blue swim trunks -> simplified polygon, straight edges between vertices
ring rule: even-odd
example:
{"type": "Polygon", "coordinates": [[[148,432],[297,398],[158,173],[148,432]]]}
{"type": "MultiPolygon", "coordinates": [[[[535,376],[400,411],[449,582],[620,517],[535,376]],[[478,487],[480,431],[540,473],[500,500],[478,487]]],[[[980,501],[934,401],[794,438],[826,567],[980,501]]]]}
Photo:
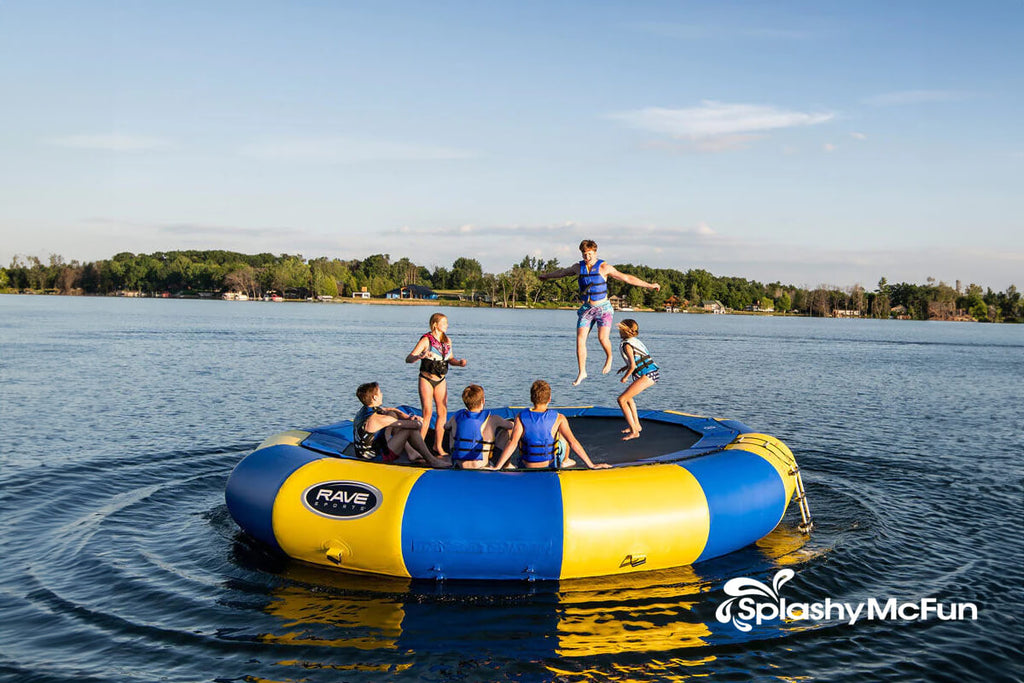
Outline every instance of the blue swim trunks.
{"type": "Polygon", "coordinates": [[[605,298],[597,302],[584,304],[577,310],[578,318],[577,328],[581,328],[592,327],[596,324],[598,328],[607,327],[611,327],[613,319],[613,307],[608,299],[605,298]]]}

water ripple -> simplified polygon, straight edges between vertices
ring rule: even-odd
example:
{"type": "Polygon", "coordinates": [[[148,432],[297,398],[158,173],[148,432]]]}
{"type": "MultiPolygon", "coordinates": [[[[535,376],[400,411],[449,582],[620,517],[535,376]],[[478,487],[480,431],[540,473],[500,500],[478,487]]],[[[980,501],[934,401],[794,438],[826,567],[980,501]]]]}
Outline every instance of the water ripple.
{"type": "MultiPolygon", "coordinates": [[[[1022,681],[1024,554],[1019,375],[1024,369],[1019,335],[995,327],[847,326],[820,321],[716,321],[710,316],[643,316],[640,322],[665,363],[664,380],[642,400],[729,416],[782,436],[800,460],[817,529],[809,538],[796,530],[799,516],[793,508],[775,531],[750,548],[691,567],[596,580],[534,583],[430,582],[348,575],[280,558],[240,533],[224,506],[223,485],[236,462],[267,433],[346,418],[354,379],[366,375],[365,361],[340,339],[375,346],[383,357],[403,357],[423,325],[405,320],[401,311],[348,307],[287,306],[249,319],[245,308],[208,304],[169,309],[99,301],[86,318],[63,313],[14,325],[1,315],[6,428],[1,450],[0,679],[16,681],[377,681],[383,676],[407,681],[551,681],[816,680],[1022,681]],[[716,618],[730,579],[744,576],[768,584],[784,568],[796,573],[780,592],[790,602],[938,601],[976,603],[979,620],[767,620],[745,632],[716,618]],[[65,379],[61,387],[38,383],[40,373],[65,379]],[[399,334],[380,336],[382,325],[399,334]]],[[[496,403],[522,401],[524,353],[546,339],[539,358],[568,400],[572,349],[551,346],[547,327],[563,312],[484,312],[453,315],[456,342],[473,360],[458,381],[482,380],[496,403]],[[480,375],[489,353],[507,361],[480,375]]],[[[409,368],[383,364],[378,374],[395,403],[416,401],[409,368]]],[[[594,376],[586,397],[616,389],[594,376]]]]}

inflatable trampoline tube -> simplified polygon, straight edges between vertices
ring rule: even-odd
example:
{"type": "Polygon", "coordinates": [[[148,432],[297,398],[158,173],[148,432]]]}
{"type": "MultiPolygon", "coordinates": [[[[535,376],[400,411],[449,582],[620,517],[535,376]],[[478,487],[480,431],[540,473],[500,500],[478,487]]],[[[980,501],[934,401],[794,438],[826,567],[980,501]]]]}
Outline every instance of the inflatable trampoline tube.
{"type": "MultiPolygon", "coordinates": [[[[621,442],[622,415],[617,409],[559,408],[594,462],[612,463],[612,469],[515,470],[495,471],[426,468],[363,460],[352,455],[352,422],[346,421],[318,428],[285,432],[269,438],[237,465],[226,484],[226,502],[231,515],[246,533],[297,560],[356,572],[429,579],[553,580],[617,574],[682,566],[730,553],[762,539],[779,524],[795,491],[798,470],[791,451],[775,437],[754,433],[742,423],[669,411],[641,411],[642,438],[621,442]]],[[[520,409],[504,408],[490,411],[511,419],[520,409]]]]}

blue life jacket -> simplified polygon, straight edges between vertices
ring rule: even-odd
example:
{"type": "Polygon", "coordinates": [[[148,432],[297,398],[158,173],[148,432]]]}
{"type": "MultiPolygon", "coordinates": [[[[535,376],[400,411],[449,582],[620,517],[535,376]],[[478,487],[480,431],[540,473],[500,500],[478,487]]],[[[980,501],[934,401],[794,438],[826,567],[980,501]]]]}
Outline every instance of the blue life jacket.
{"type": "Polygon", "coordinates": [[[543,412],[535,412],[527,409],[519,412],[519,418],[523,426],[524,431],[520,443],[520,450],[521,458],[524,462],[535,463],[549,461],[555,457],[557,437],[552,435],[552,431],[558,416],[557,411],[549,409],[543,412]]]}
{"type": "Polygon", "coordinates": [[[451,455],[453,461],[481,460],[484,456],[484,446],[489,445],[493,446],[494,442],[483,440],[482,430],[487,419],[490,415],[489,411],[484,410],[473,412],[466,409],[460,409],[454,416],[455,425],[451,455]]]}
{"type": "Polygon", "coordinates": [[[579,297],[583,303],[591,303],[605,299],[607,296],[607,279],[600,275],[600,268],[604,261],[599,259],[592,268],[588,270],[584,261],[580,261],[578,265],[579,273],[578,277],[579,297]]]}
{"type": "Polygon", "coordinates": [[[641,376],[649,374],[659,369],[651,357],[645,345],[640,340],[635,337],[624,339],[620,347],[620,352],[627,364],[629,363],[629,354],[633,355],[635,366],[634,375],[641,376]]]}

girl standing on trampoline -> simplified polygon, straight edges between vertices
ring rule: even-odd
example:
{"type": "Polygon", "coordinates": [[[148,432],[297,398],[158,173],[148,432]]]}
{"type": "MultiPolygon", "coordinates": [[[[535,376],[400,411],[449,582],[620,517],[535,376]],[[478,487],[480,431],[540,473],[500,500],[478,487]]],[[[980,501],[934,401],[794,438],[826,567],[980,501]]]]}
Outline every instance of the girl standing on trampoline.
{"type": "Polygon", "coordinates": [[[623,430],[623,441],[639,438],[642,428],[639,421],[634,397],[644,390],[654,385],[659,379],[658,367],[654,362],[645,345],[638,338],[638,325],[634,319],[624,319],[617,325],[622,341],[620,345],[620,352],[627,364],[617,370],[617,374],[624,373],[621,382],[633,381],[630,385],[618,398],[618,403],[628,424],[627,428],[623,430]]]}
{"type": "Polygon", "coordinates": [[[434,450],[441,457],[448,455],[443,449],[444,424],[447,420],[447,389],[446,376],[449,366],[465,367],[468,362],[464,359],[453,358],[451,341],[446,334],[448,326],[448,318],[439,312],[433,314],[429,320],[430,331],[422,336],[406,359],[407,364],[420,360],[418,386],[423,418],[421,434],[425,440],[436,403],[437,417],[434,441],[434,450]]]}

